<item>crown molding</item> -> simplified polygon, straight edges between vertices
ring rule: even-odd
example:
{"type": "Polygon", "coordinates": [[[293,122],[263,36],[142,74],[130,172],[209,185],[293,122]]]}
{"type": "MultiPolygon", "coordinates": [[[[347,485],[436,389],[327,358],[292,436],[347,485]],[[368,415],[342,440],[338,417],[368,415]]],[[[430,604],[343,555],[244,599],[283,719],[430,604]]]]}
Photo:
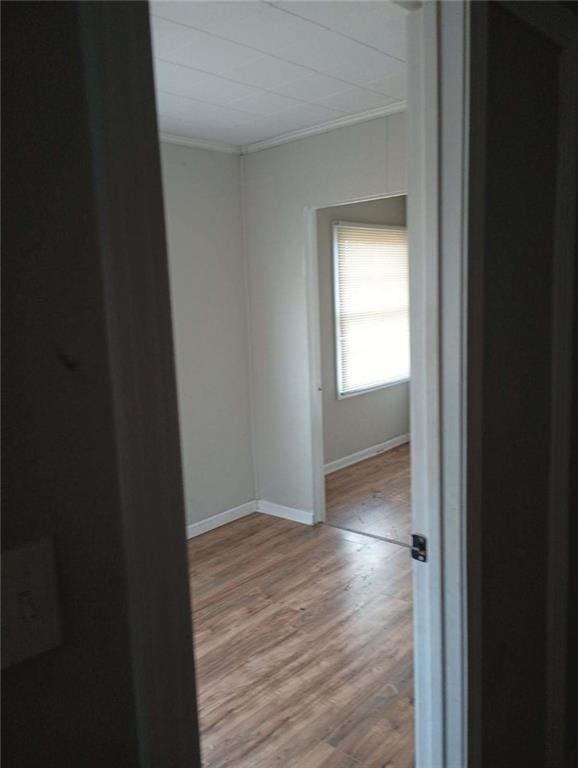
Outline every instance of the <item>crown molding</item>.
{"type": "Polygon", "coordinates": [[[396,113],[405,111],[407,107],[407,101],[396,101],[395,103],[382,107],[351,115],[344,116],[321,124],[288,132],[272,138],[260,141],[241,147],[241,155],[250,154],[312,136],[328,132],[340,128],[366,122],[396,113]]]}
{"type": "Polygon", "coordinates": [[[241,154],[242,147],[215,140],[211,140],[189,137],[184,137],[166,133],[160,132],[159,137],[161,142],[190,147],[229,154],[241,154]]]}
{"type": "Polygon", "coordinates": [[[238,146],[219,141],[178,136],[161,132],[159,135],[162,142],[229,154],[244,155],[261,151],[315,135],[329,132],[333,130],[369,121],[393,114],[405,111],[407,107],[406,101],[396,101],[395,103],[382,107],[351,115],[344,116],[321,124],[289,132],[244,146],[238,146]]]}

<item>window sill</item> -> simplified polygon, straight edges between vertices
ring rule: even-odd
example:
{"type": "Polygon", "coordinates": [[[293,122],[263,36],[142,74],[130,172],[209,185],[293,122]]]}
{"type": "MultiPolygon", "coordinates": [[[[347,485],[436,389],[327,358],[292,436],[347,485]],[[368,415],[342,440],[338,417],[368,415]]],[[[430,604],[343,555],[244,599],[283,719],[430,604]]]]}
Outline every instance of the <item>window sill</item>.
{"type": "Polygon", "coordinates": [[[338,400],[344,400],[363,395],[368,394],[400,385],[400,384],[409,383],[410,377],[405,378],[389,382],[368,388],[356,390],[351,392],[343,393],[338,392],[337,397],[338,400]]]}

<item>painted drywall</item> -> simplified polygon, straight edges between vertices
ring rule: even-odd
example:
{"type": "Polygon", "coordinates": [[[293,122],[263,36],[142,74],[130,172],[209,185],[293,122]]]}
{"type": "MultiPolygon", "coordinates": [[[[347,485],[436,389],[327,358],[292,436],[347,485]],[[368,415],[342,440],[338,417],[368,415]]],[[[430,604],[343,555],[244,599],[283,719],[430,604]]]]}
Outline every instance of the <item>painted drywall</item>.
{"type": "Polygon", "coordinates": [[[188,524],[194,523],[237,506],[255,498],[249,399],[246,294],[242,230],[239,156],[162,143],[161,153],[176,360],[185,498],[188,524]]]}
{"type": "Polygon", "coordinates": [[[343,399],[337,398],[335,340],[333,248],[332,233],[332,222],[338,220],[374,224],[406,226],[406,196],[388,198],[348,205],[320,209],[317,213],[317,229],[322,378],[323,394],[323,427],[324,463],[332,462],[409,432],[409,383],[404,383],[343,399]]]}
{"type": "Polygon", "coordinates": [[[314,494],[308,319],[306,243],[306,208],[341,204],[365,198],[406,193],[406,114],[400,113],[244,156],[244,197],[250,294],[250,330],[253,371],[252,375],[253,421],[258,496],[271,502],[303,510],[313,510],[314,494]]]}

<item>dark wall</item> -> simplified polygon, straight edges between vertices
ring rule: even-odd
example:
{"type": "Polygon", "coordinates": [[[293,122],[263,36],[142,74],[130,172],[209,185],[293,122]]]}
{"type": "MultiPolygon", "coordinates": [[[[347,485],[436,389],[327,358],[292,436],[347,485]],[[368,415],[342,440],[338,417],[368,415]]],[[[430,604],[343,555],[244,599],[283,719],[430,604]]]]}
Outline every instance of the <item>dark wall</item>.
{"type": "Polygon", "coordinates": [[[3,316],[3,551],[48,536],[54,543],[63,642],[57,647],[6,668],[2,680],[3,766],[199,766],[195,708],[189,597],[161,185],[147,5],[143,3],[12,2],[2,4],[3,316]]]}
{"type": "Polygon", "coordinates": [[[128,621],[109,373],[87,126],[87,109],[80,58],[77,10],[72,2],[31,5],[3,3],[3,171],[4,231],[3,264],[4,396],[3,549],[46,536],[54,537],[63,635],[61,647],[7,669],[3,678],[4,760],[5,766],[134,765],[138,762],[129,648],[128,621]]]}
{"type": "MultiPolygon", "coordinates": [[[[571,425],[570,496],[568,538],[570,548],[569,571],[569,588],[567,612],[567,634],[566,643],[569,650],[567,671],[566,734],[566,749],[569,754],[575,755],[578,762],[578,558],[574,556],[572,547],[578,540],[578,299],[574,305],[574,321],[573,378],[574,384],[572,396],[571,425]]],[[[575,255],[574,296],[578,298],[578,247],[575,255]]],[[[578,223],[578,197],[577,195],[575,216],[574,221],[578,223]]],[[[576,188],[578,190],[578,166],[577,169],[576,188]]],[[[578,14],[578,3],[574,11],[578,14]]]]}
{"type": "Polygon", "coordinates": [[[470,304],[475,332],[472,343],[481,345],[481,379],[471,391],[470,413],[480,426],[470,441],[470,486],[480,497],[470,500],[475,511],[476,536],[470,540],[470,553],[481,574],[481,604],[472,602],[469,609],[481,631],[472,644],[471,666],[480,669],[481,725],[478,757],[480,766],[542,768],[547,765],[548,575],[548,547],[551,507],[552,413],[562,382],[552,378],[553,355],[559,337],[555,336],[553,290],[557,228],[571,226],[570,220],[557,221],[557,190],[563,106],[560,99],[561,88],[578,87],[563,79],[561,60],[563,44],[539,27],[550,12],[556,29],[556,4],[530,3],[528,20],[518,17],[505,3],[472,4],[472,87],[471,181],[478,203],[470,208],[472,274],[478,279],[470,286],[470,304]]]}

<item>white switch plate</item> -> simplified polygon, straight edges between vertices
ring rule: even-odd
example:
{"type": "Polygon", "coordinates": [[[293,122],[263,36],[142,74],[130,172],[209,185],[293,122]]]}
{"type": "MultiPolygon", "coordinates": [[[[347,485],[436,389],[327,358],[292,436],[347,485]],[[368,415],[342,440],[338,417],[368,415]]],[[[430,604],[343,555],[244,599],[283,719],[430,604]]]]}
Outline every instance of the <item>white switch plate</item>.
{"type": "Polygon", "coordinates": [[[52,539],[47,538],[2,552],[2,630],[3,634],[2,651],[2,667],[10,666],[56,647],[61,641],[60,617],[58,607],[54,549],[52,539]]]}

